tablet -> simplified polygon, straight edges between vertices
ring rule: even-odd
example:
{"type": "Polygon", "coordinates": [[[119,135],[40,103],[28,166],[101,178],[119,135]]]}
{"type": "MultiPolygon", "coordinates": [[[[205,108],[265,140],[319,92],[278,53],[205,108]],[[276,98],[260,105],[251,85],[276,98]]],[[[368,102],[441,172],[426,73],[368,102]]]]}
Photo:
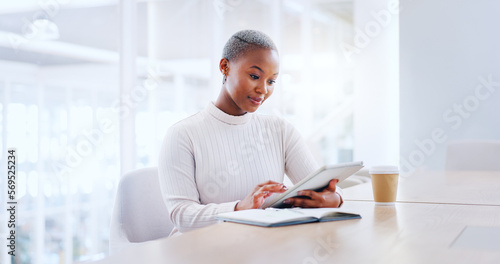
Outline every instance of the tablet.
{"type": "Polygon", "coordinates": [[[260,208],[274,207],[277,208],[290,207],[282,202],[288,198],[297,196],[297,192],[303,190],[311,190],[318,191],[326,187],[332,179],[337,179],[341,182],[358,171],[364,166],[362,161],[355,162],[343,163],[332,165],[326,165],[321,167],[293,186],[289,188],[286,192],[268,197],[265,203],[260,208]]]}

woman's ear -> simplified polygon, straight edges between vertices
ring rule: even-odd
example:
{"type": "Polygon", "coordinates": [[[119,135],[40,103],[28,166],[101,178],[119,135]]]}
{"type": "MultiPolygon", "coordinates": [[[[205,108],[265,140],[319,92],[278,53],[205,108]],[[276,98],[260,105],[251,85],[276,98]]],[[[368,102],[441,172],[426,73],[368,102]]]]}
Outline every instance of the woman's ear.
{"type": "Polygon", "coordinates": [[[227,75],[229,70],[229,62],[226,58],[222,58],[220,62],[219,67],[220,70],[223,75],[227,75]]]}

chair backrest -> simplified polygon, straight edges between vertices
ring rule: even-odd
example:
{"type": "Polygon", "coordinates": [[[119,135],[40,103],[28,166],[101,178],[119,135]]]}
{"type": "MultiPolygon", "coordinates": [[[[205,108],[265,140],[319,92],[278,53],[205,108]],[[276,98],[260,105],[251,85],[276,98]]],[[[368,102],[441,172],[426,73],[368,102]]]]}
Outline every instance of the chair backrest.
{"type": "Polygon", "coordinates": [[[151,167],[136,170],[126,173],[121,179],[119,183],[110,226],[110,253],[114,253],[126,247],[132,243],[144,242],[168,236],[173,228],[173,224],[170,220],[168,211],[164,203],[159,184],[158,172],[156,167],[151,167]]]}
{"type": "Polygon", "coordinates": [[[448,170],[500,170],[500,141],[492,140],[465,140],[463,141],[452,141],[447,144],[446,162],[445,167],[448,170]]]}

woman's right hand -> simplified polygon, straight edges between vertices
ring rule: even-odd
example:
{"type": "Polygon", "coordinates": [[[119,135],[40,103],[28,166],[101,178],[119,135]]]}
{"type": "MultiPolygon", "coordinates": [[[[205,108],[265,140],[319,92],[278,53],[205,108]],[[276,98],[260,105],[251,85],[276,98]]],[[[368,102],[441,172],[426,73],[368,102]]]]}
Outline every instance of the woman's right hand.
{"type": "Polygon", "coordinates": [[[249,194],[235,206],[235,211],[250,209],[255,209],[260,208],[263,204],[266,198],[270,196],[274,193],[282,193],[286,191],[287,187],[280,183],[273,181],[269,180],[269,181],[260,184],[255,187],[250,194],[249,194]]]}

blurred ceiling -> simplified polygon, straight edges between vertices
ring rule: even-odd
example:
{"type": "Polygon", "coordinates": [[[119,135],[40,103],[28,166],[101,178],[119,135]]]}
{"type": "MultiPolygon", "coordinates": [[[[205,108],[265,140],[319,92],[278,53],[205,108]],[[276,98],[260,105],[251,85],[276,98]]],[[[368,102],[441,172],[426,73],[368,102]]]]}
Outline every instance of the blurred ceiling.
{"type": "MultiPolygon", "coordinates": [[[[1,1],[0,6],[0,60],[23,62],[44,66],[104,62],[117,62],[119,49],[120,25],[118,0],[67,0],[49,1],[53,6],[43,6],[39,0],[18,0],[16,1],[1,1]],[[59,36],[58,40],[42,40],[36,39],[43,35],[37,28],[33,28],[33,21],[44,17],[58,26],[59,36]]],[[[233,32],[239,28],[246,28],[250,27],[266,31],[272,28],[272,11],[269,7],[269,1],[259,0],[213,0],[191,0],[187,1],[171,0],[138,1],[137,46],[139,56],[149,56],[152,49],[156,58],[164,60],[182,58],[198,58],[210,53],[215,45],[221,43],[206,43],[214,33],[214,25],[222,25],[221,36],[225,41],[226,32],[233,32]],[[216,9],[219,2],[234,4],[223,11],[223,17],[216,9]],[[156,33],[154,46],[148,46],[148,30],[152,30],[156,33]],[[155,24],[154,29],[148,27],[148,19],[155,24]],[[156,15],[147,17],[152,12],[156,15]]],[[[312,26],[328,24],[332,18],[343,20],[348,23],[352,23],[352,0],[310,0],[312,26]]],[[[300,26],[304,1],[292,0],[282,0],[280,24],[285,35],[297,33],[300,26]]],[[[289,46],[293,49],[299,49],[299,42],[289,46]]],[[[321,34],[321,30],[316,30],[315,34],[321,34]]]]}

